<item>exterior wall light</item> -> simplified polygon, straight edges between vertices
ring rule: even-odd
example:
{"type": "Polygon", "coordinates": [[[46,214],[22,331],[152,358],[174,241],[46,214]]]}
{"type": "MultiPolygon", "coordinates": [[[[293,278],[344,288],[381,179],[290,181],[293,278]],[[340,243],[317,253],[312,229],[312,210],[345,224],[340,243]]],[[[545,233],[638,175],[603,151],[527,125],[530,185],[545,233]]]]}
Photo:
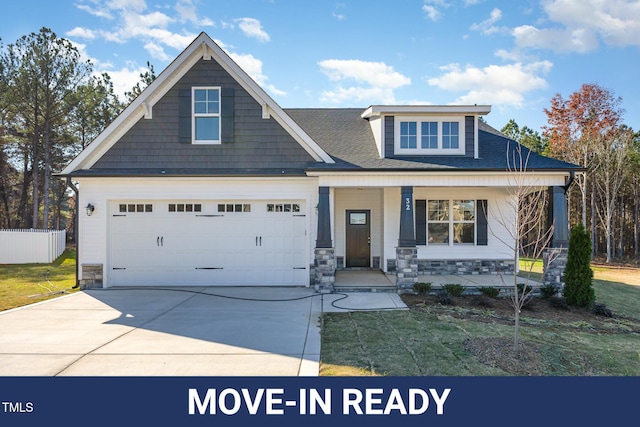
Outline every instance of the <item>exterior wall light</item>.
{"type": "Polygon", "coordinates": [[[94,205],[90,203],[85,207],[87,216],[91,216],[95,209],[94,205]]]}

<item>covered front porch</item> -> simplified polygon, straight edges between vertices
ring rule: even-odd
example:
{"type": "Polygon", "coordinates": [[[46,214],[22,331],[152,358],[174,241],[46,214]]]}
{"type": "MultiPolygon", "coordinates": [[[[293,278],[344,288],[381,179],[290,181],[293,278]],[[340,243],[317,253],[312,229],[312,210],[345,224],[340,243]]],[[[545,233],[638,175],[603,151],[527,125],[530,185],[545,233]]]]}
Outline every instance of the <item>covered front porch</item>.
{"type": "MultiPolygon", "coordinates": [[[[412,292],[415,282],[430,282],[434,290],[446,284],[460,284],[471,289],[484,287],[511,288],[517,269],[509,242],[508,225],[500,221],[506,219],[514,220],[514,212],[509,213],[508,192],[504,185],[472,185],[468,178],[450,187],[443,186],[438,179],[420,182],[420,186],[382,186],[380,181],[367,182],[362,179],[355,185],[320,186],[317,208],[318,225],[312,279],[317,291],[352,290],[379,292],[412,292]],[[449,210],[433,221],[432,207],[443,207],[449,210]],[[437,232],[438,241],[433,239],[437,232]]],[[[553,203],[549,207],[549,214],[556,224],[553,245],[566,248],[568,238],[564,187],[548,185],[553,203]]],[[[488,184],[481,181],[473,181],[477,184],[488,184]]],[[[527,279],[523,278],[517,283],[524,283],[527,279]]],[[[540,283],[530,283],[537,287],[540,283]]]]}

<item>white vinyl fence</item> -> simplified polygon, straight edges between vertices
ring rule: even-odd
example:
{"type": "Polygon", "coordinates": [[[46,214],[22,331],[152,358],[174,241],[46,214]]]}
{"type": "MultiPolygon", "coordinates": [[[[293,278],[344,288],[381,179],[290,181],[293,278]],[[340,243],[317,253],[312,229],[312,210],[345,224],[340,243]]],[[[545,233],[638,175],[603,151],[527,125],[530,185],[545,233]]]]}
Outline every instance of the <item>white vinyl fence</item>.
{"type": "Polygon", "coordinates": [[[47,230],[27,229],[25,230],[0,230],[0,264],[44,263],[51,263],[61,255],[65,250],[66,238],[66,230],[47,230]]]}

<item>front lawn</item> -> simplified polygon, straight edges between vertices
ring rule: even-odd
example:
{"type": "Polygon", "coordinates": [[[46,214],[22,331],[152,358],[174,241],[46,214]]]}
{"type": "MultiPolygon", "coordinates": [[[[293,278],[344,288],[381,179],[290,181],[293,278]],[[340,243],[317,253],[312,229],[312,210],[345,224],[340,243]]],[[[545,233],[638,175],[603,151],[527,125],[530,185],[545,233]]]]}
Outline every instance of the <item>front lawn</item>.
{"type": "Polygon", "coordinates": [[[518,354],[513,354],[513,309],[504,301],[464,296],[454,300],[454,305],[440,305],[434,297],[423,299],[406,296],[402,298],[412,307],[409,311],[392,311],[337,313],[326,313],[323,318],[320,375],[325,376],[361,376],[365,375],[422,376],[459,375],[463,376],[526,375],[557,376],[640,376],[640,287],[608,280],[595,279],[596,302],[605,304],[614,313],[612,318],[597,316],[589,310],[563,307],[556,299],[552,305],[548,300],[539,299],[522,312],[520,333],[522,345],[518,354]]]}
{"type": "Polygon", "coordinates": [[[0,265],[0,311],[9,309],[56,297],[64,293],[75,292],[72,288],[75,284],[75,277],[76,253],[74,248],[67,248],[63,254],[51,264],[30,264],[0,265]]]}

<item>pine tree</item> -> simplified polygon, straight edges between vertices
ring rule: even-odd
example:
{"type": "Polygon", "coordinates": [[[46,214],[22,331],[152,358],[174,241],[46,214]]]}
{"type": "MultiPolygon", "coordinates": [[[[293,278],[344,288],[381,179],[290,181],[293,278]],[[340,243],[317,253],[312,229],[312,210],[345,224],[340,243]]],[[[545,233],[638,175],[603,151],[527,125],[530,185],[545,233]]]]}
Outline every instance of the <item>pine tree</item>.
{"type": "Polygon", "coordinates": [[[591,239],[589,234],[580,222],[571,232],[569,243],[567,264],[565,269],[564,278],[565,283],[563,291],[563,294],[568,304],[580,307],[588,307],[592,306],[595,300],[595,293],[592,284],[593,272],[590,266],[591,256],[591,239]]]}

